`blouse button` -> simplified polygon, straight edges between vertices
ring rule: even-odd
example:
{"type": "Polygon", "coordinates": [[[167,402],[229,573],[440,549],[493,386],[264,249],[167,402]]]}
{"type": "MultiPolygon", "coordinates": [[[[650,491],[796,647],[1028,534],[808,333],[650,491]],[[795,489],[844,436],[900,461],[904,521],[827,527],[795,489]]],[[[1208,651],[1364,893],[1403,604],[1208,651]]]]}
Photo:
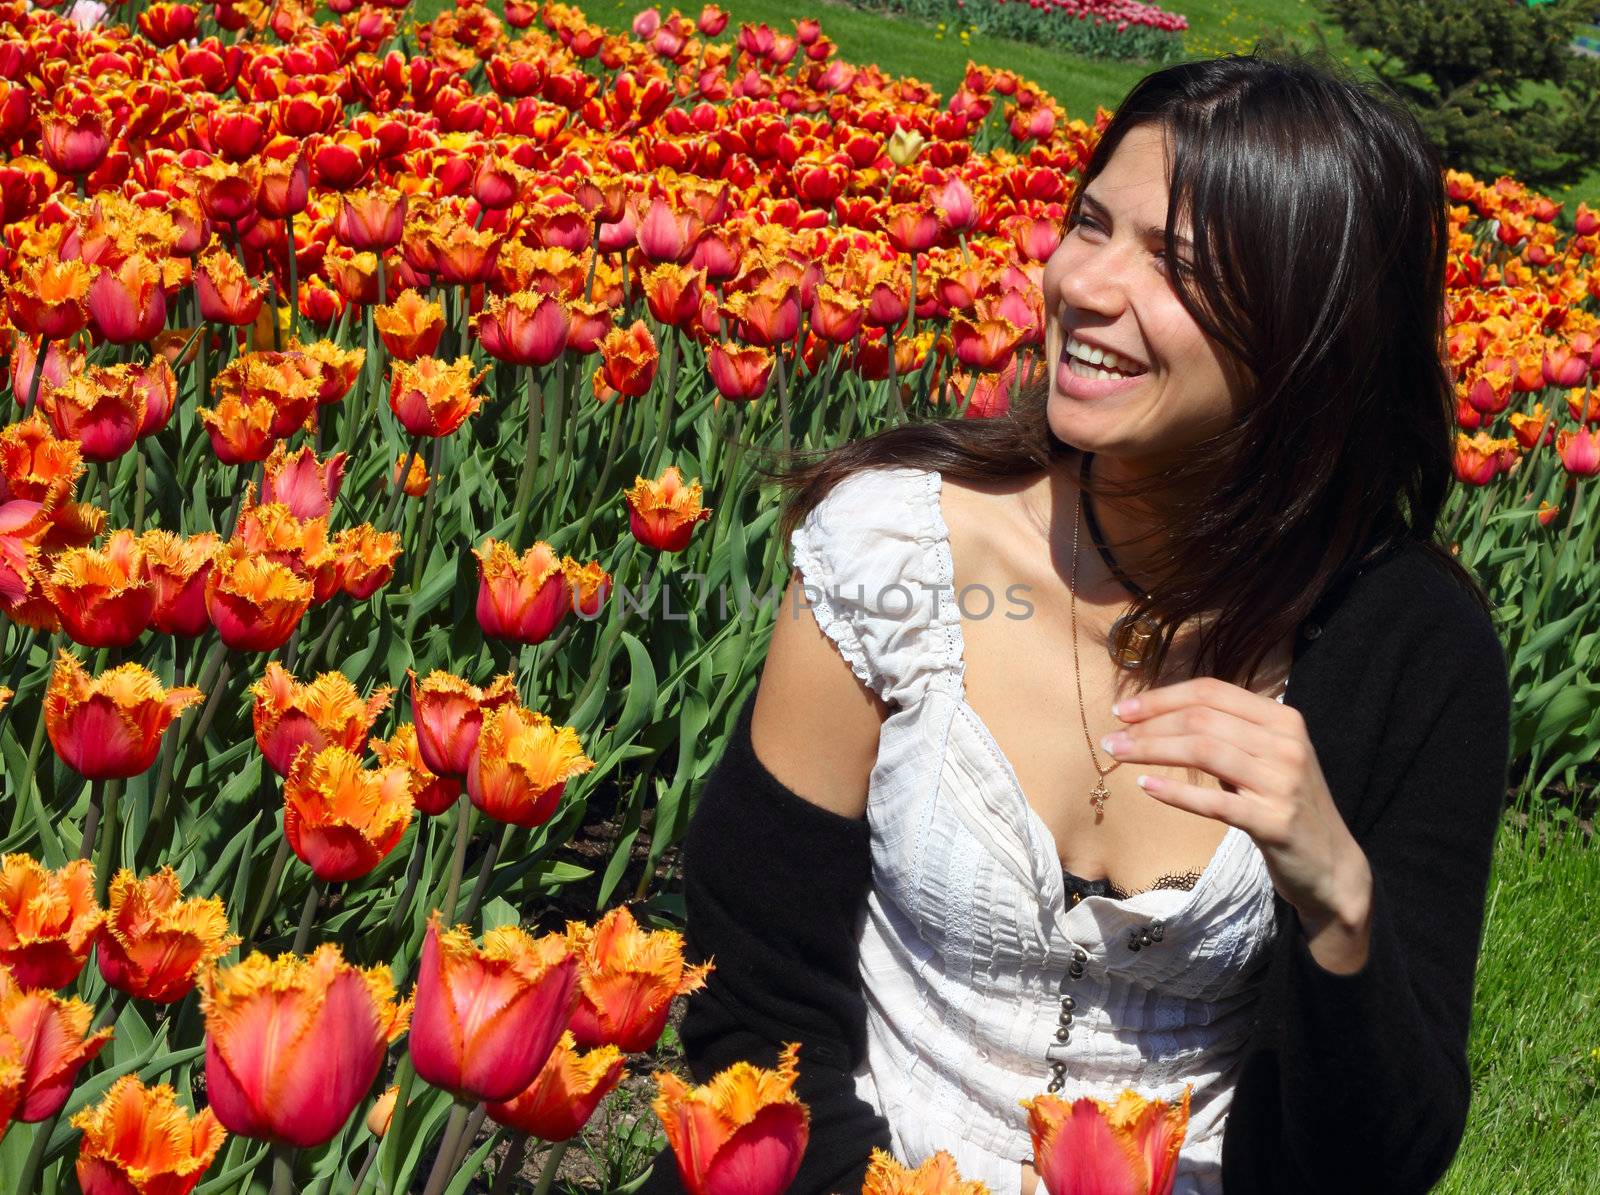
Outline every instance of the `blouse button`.
{"type": "Polygon", "coordinates": [[[1087,957],[1086,952],[1080,947],[1076,947],[1073,952],[1074,959],[1079,963],[1086,961],[1087,957]]]}
{"type": "Polygon", "coordinates": [[[1056,1041],[1064,1043],[1068,1041],[1070,1036],[1070,1030],[1064,1025],[1056,1031],[1055,1036],[1056,1041]]]}
{"type": "Polygon", "coordinates": [[[1064,1012],[1071,1012],[1075,1007],[1075,998],[1070,994],[1064,994],[1061,1000],[1061,1006],[1064,1012]]]}

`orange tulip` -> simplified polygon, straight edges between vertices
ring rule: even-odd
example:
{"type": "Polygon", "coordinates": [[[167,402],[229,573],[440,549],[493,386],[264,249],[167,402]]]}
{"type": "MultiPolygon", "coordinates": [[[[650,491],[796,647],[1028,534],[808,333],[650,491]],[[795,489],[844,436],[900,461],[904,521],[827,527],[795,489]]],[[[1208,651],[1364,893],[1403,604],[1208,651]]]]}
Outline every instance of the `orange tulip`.
{"type": "Polygon", "coordinates": [[[87,860],[75,859],[53,872],[26,854],[7,854],[0,865],[0,964],[8,968],[20,986],[55,990],[73,982],[83,967],[104,914],[95,901],[93,865],[87,860]]]}
{"type": "Polygon", "coordinates": [[[736,343],[713,342],[708,349],[708,372],[722,397],[735,401],[749,401],[761,397],[767,390],[775,360],[771,349],[736,343]]]}
{"type": "Polygon", "coordinates": [[[387,765],[375,770],[363,769],[360,756],[340,745],[331,745],[318,750],[303,744],[295,755],[284,784],[284,834],[294,852],[322,880],[329,882],[347,881],[368,874],[396,847],[410,823],[413,810],[410,770],[402,766],[387,765]]]}
{"type": "Polygon", "coordinates": [[[705,229],[705,222],[692,210],[679,206],[664,196],[658,195],[651,198],[647,209],[637,216],[636,240],[640,251],[651,261],[680,263],[688,261],[705,229]]]}
{"type": "Polygon", "coordinates": [[[475,331],[485,351],[496,359],[515,365],[538,366],[553,362],[567,347],[570,320],[562,302],[557,298],[538,292],[521,291],[509,295],[492,297],[474,322],[475,331]]]}
{"type": "Polygon", "coordinates": [[[500,247],[501,234],[491,229],[476,229],[463,218],[439,220],[429,231],[428,242],[440,280],[450,285],[469,286],[487,282],[493,278],[500,247]]]}
{"type": "Polygon", "coordinates": [[[556,727],[546,715],[511,704],[501,705],[486,714],[467,772],[466,785],[472,803],[496,821],[526,827],[541,825],[554,814],[568,779],[592,769],[594,762],[585,755],[576,731],[570,726],[556,727]]]}
{"type": "Polygon", "coordinates": [[[51,508],[71,497],[85,468],[80,447],[75,440],[55,437],[40,414],[36,413],[27,419],[0,429],[0,503],[15,499],[37,502],[51,508]]]}
{"type": "Polygon", "coordinates": [[[710,518],[714,508],[702,507],[702,489],[698,480],[686,486],[677,466],[668,466],[658,481],[637,477],[634,485],[624,494],[630,513],[630,531],[639,542],[658,551],[679,553],[687,547],[696,525],[710,518]]]}
{"type": "Polygon", "coordinates": [[[403,452],[397,457],[391,480],[393,484],[401,485],[406,495],[415,498],[425,496],[431,483],[423,455],[419,452],[415,454],[403,452]]]}
{"type": "Polygon", "coordinates": [[[226,646],[242,651],[269,651],[285,644],[309,606],[313,592],[312,584],[287,567],[250,553],[233,541],[218,552],[206,582],[205,599],[208,615],[226,646]]]}
{"type": "Polygon", "coordinates": [[[0,685],[0,711],[4,710],[14,696],[14,690],[0,685]]]}
{"type": "Polygon", "coordinates": [[[114,267],[101,269],[92,282],[87,297],[88,311],[101,336],[110,343],[121,345],[147,341],[161,331],[166,321],[167,307],[160,266],[150,258],[136,254],[128,257],[114,267]]]}
{"type": "Polygon", "coordinates": [[[149,627],[158,596],[137,537],[130,529],[113,532],[104,549],[72,548],[58,554],[43,589],[60,614],[64,629],[75,642],[90,647],[127,647],[149,627]]]}
{"type": "Polygon", "coordinates": [[[817,336],[836,344],[849,344],[861,329],[867,314],[866,305],[859,296],[824,283],[818,286],[814,293],[810,313],[810,328],[817,336]]]}
{"type": "Polygon", "coordinates": [[[308,1148],[323,1144],[336,1135],[377,1079],[389,1044],[405,1032],[410,1013],[409,1001],[398,1002],[388,967],[361,969],[346,962],[337,946],[324,943],[307,958],[289,954],[270,959],[256,952],[234,967],[203,971],[199,985],[206,1028],[207,1102],[219,1121],[231,1131],[246,1137],[308,1148]]]}
{"type": "Polygon", "coordinates": [[[177,1102],[175,1089],[163,1083],[148,1089],[136,1074],[119,1077],[99,1102],[75,1114],[70,1124],[82,1132],[75,1169],[83,1195],[189,1195],[212,1163],[227,1134],[209,1108],[191,1117],[177,1102]]]}
{"type": "Polygon", "coordinates": [[[12,267],[14,272],[7,293],[7,305],[13,324],[22,331],[54,341],[63,339],[81,330],[88,321],[88,295],[97,268],[79,260],[62,260],[53,258],[12,267]]]}
{"type": "Polygon", "coordinates": [[[64,998],[22,982],[0,964],[0,1136],[11,1122],[36,1123],[49,1119],[62,1109],[83,1065],[98,1054],[113,1033],[110,1026],[89,1034],[94,1007],[77,998],[64,998]]]}
{"type": "Polygon", "coordinates": [[[605,1046],[580,1054],[571,1032],[564,1032],[531,1086],[509,1100],[489,1102],[486,1111],[493,1120],[518,1132],[547,1141],[566,1141],[576,1136],[588,1122],[601,1099],[614,1090],[625,1075],[623,1053],[614,1046],[605,1046]]]}
{"type": "Polygon", "coordinates": [[[299,519],[313,519],[330,515],[340,490],[347,454],[335,453],[323,462],[319,462],[311,445],[306,444],[290,455],[281,443],[275,445],[264,465],[262,503],[282,502],[299,519]]]}
{"type": "Polygon", "coordinates": [[[569,921],[565,930],[574,950],[580,957],[579,998],[568,1024],[577,1044],[587,1049],[610,1043],[628,1054],[653,1050],[666,1024],[673,998],[701,989],[714,964],[684,967],[682,934],[672,930],[643,931],[624,905],[608,911],[593,927],[581,921],[569,921]]]}
{"type": "Polygon", "coordinates": [[[612,328],[601,341],[602,371],[608,384],[619,393],[631,397],[640,397],[648,392],[655,377],[659,361],[659,351],[653,336],[642,320],[637,320],[627,328],[612,328]]]}
{"type": "Polygon", "coordinates": [[[153,628],[163,634],[197,636],[211,626],[205,605],[204,591],[212,560],[221,547],[221,541],[214,532],[201,532],[186,539],[161,529],[150,529],[140,537],[139,545],[145,556],[147,571],[156,590],[156,602],[150,621],[153,628]]]}
{"type": "Polygon", "coordinates": [[[399,244],[404,226],[407,204],[406,196],[393,187],[379,187],[344,192],[333,226],[334,236],[345,245],[364,251],[381,251],[399,244]]]}
{"type": "Polygon", "coordinates": [[[181,881],[170,866],[141,880],[131,870],[123,869],[111,880],[107,909],[97,937],[97,962],[103,978],[112,987],[139,999],[165,1004],[175,1003],[193,990],[199,973],[238,945],[241,939],[229,933],[229,924],[222,900],[218,897],[182,899],[181,881]]]}
{"type": "Polygon", "coordinates": [[[221,463],[230,465],[249,464],[265,459],[270,453],[275,441],[271,430],[277,414],[269,401],[248,398],[236,392],[225,391],[214,408],[197,407],[196,414],[209,435],[215,455],[221,463]]]}
{"type": "Polygon", "coordinates": [[[464,925],[444,931],[437,909],[430,916],[419,965],[410,1048],[411,1061],[420,1078],[465,1100],[508,1101],[528,1088],[539,1073],[559,1039],[575,997],[578,962],[561,935],[550,933],[536,939],[514,925],[488,930],[479,948],[464,925]]]}
{"type": "Polygon", "coordinates": [[[301,745],[309,745],[314,753],[332,744],[358,752],[378,715],[386,708],[395,689],[380,685],[365,701],[344,674],[333,671],[323,673],[308,684],[300,684],[277,660],[269,661],[264,674],[249,690],[253,697],[252,719],[258,746],[269,765],[281,776],[286,776],[301,745]]]}
{"type": "Polygon", "coordinates": [[[462,790],[461,782],[453,778],[438,776],[428,768],[421,755],[416,727],[410,723],[399,726],[389,741],[375,737],[368,740],[368,746],[382,765],[396,765],[405,767],[410,772],[413,803],[419,813],[429,816],[439,816],[454,806],[462,790]]]}
{"type": "Polygon", "coordinates": [[[376,1137],[383,1137],[392,1121],[393,1113],[398,1100],[399,1085],[391,1085],[373,1104],[367,1114],[365,1121],[368,1131],[376,1137]]]}
{"type": "Polygon", "coordinates": [[[1003,365],[1009,360],[1025,331],[1004,317],[973,319],[964,314],[957,314],[952,321],[951,332],[956,357],[963,365],[975,370],[992,370],[1003,365]]]}
{"type": "Polygon", "coordinates": [[[1178,1104],[1146,1099],[1133,1090],[1124,1090],[1113,1103],[1089,1097],[1068,1101],[1047,1093],[1019,1103],[1029,1112],[1029,1126],[1035,1153],[1035,1165],[1044,1186],[1056,1195],[1093,1191],[1098,1195],[1168,1195],[1173,1186],[1180,1149],[1188,1124],[1192,1086],[1186,1086],[1178,1104]]]}
{"type": "Polygon", "coordinates": [[[914,1170],[904,1165],[882,1149],[873,1147],[864,1180],[861,1195],[988,1195],[988,1187],[980,1181],[962,1181],[954,1157],[946,1151],[939,1150],[914,1170]]]}
{"type": "Polygon", "coordinates": [[[667,1071],[653,1074],[659,1091],[651,1106],[663,1124],[684,1188],[694,1195],[716,1195],[737,1190],[743,1195],[777,1195],[788,1188],[797,1173],[809,1138],[810,1112],[791,1090],[798,1076],[798,1043],[789,1043],[780,1052],[777,1072],[741,1060],[717,1074],[710,1083],[692,1088],[667,1071]]]}
{"type": "Polygon", "coordinates": [[[360,375],[367,354],[363,348],[344,349],[331,340],[323,339],[302,343],[297,339],[290,339],[286,351],[288,355],[298,355],[303,358],[300,366],[310,365],[310,374],[316,383],[315,402],[316,406],[327,406],[342,400],[349,392],[360,375]]]}
{"type": "Polygon", "coordinates": [[[487,368],[474,374],[470,357],[460,357],[453,364],[427,355],[412,362],[398,361],[393,363],[390,396],[391,408],[409,434],[436,437],[452,434],[480,407],[484,398],[475,390],[487,374],[487,368]]]}
{"type": "Polygon", "coordinates": [[[1557,433],[1555,446],[1563,467],[1569,474],[1582,477],[1590,477],[1600,474],[1600,435],[1584,425],[1575,431],[1563,430],[1557,433]]]}
{"type": "Polygon", "coordinates": [[[663,262],[647,273],[642,279],[647,305],[652,315],[663,324],[686,326],[698,316],[707,276],[705,269],[689,269],[672,262],[663,262]]]}
{"type": "Polygon", "coordinates": [[[740,337],[747,342],[764,347],[776,347],[793,340],[798,333],[802,311],[799,296],[799,288],[781,281],[769,279],[755,290],[730,294],[723,303],[724,310],[736,320],[740,337]]]}
{"type": "Polygon", "coordinates": [[[333,546],[339,587],[347,596],[359,601],[369,597],[393,577],[395,561],[401,553],[399,532],[379,532],[369,522],[339,531],[333,546]]]}
{"type": "Polygon", "coordinates": [[[140,373],[128,365],[92,368],[70,377],[60,386],[41,387],[40,403],[58,436],[77,441],[85,458],[97,461],[115,460],[132,447],[146,422],[148,401],[140,373]]]}
{"type": "Polygon", "coordinates": [[[408,669],[412,710],[421,758],[429,769],[437,775],[464,780],[477,742],[485,715],[494,708],[517,702],[516,678],[509,673],[496,677],[488,687],[480,688],[447,672],[433,669],[419,685],[415,672],[408,669]]]}
{"type": "Polygon", "coordinates": [[[234,326],[254,324],[265,298],[265,290],[246,275],[234,256],[218,248],[200,257],[194,271],[194,285],[202,320],[234,326]]]}
{"type": "Polygon", "coordinates": [[[141,665],[130,661],[91,678],[73,654],[63,648],[59,653],[44,700],[45,729],[58,756],[72,769],[89,779],[129,778],[144,773],[154,761],[166,730],[175,716],[203,698],[199,690],[188,686],[165,690],[154,675],[141,665]]]}
{"type": "Polygon", "coordinates": [[[444,331],[443,307],[438,302],[426,299],[415,288],[407,288],[392,303],[373,308],[374,326],[392,358],[409,362],[435,353],[444,331]]]}
{"type": "Polygon", "coordinates": [[[481,630],[487,635],[530,645],[546,640],[573,605],[572,571],[579,566],[570,556],[557,557],[548,542],[538,541],[519,557],[507,544],[490,538],[474,552],[479,564],[479,591],[475,608],[481,630]]]}

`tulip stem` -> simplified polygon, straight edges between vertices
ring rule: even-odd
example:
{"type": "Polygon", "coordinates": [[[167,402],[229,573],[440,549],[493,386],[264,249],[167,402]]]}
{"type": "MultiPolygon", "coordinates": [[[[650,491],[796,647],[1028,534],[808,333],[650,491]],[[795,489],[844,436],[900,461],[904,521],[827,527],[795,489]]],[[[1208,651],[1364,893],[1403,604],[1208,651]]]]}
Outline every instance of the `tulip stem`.
{"type": "MultiPolygon", "coordinates": [[[[669,325],[664,325],[662,334],[665,341],[666,357],[665,379],[659,404],[657,421],[649,458],[645,462],[648,470],[653,474],[659,470],[660,455],[669,437],[675,400],[675,379],[678,363],[678,342],[675,330],[669,325]]],[[[779,402],[784,402],[781,394],[779,402]]]]}
{"type": "Polygon", "coordinates": [[[453,1105],[439,1149],[429,1176],[424,1195],[441,1195],[450,1176],[454,1161],[470,1110],[467,1105],[458,1102],[453,1105]]]}
{"type": "MultiPolygon", "coordinates": [[[[567,354],[563,351],[557,358],[555,364],[555,378],[553,390],[554,402],[553,418],[551,422],[549,464],[553,472],[561,455],[566,417],[566,368],[567,354]]],[[[542,475],[544,466],[541,462],[541,488],[554,485],[554,476],[546,480],[542,475]]]]}
{"type": "Polygon", "coordinates": [[[146,483],[144,454],[141,446],[136,443],[134,447],[135,496],[134,513],[132,525],[135,530],[142,530],[146,503],[146,483]]]}
{"type": "Polygon", "coordinates": [[[90,1029],[91,1034],[109,1026],[115,1025],[130,999],[128,992],[118,989],[112,989],[108,994],[108,999],[98,1012],[90,1029]]]}
{"type": "Polygon", "coordinates": [[[481,904],[489,884],[492,872],[499,858],[508,847],[510,838],[516,827],[507,823],[499,840],[492,840],[486,850],[473,889],[468,898],[468,903],[461,920],[470,924],[481,904]]]}
{"type": "Polygon", "coordinates": [[[87,860],[92,857],[104,804],[106,783],[104,779],[90,779],[90,804],[83,826],[79,857],[87,860]]]}
{"type": "Polygon", "coordinates": [[[314,670],[326,647],[335,629],[340,623],[345,613],[345,606],[340,606],[333,614],[311,649],[306,658],[308,670],[314,670]]]}
{"type": "Polygon", "coordinates": [[[37,355],[34,362],[27,398],[22,416],[23,421],[27,419],[33,411],[38,397],[50,340],[49,336],[41,336],[37,355]]]}
{"type": "Polygon", "coordinates": [[[450,1169],[452,1175],[458,1174],[470,1153],[474,1142],[487,1116],[486,1102],[480,1101],[472,1110],[466,1122],[458,1143],[456,1153],[452,1160],[450,1169]]]}
{"type": "Polygon", "coordinates": [[[295,1152],[295,1147],[278,1143],[272,1147],[272,1195],[293,1195],[293,1175],[295,1152]]]}
{"type": "Polygon", "coordinates": [[[595,279],[596,266],[600,256],[600,243],[601,221],[597,217],[595,223],[595,231],[592,242],[590,259],[588,266],[584,292],[584,301],[587,303],[592,301],[594,279],[595,279]]]}
{"type": "Polygon", "coordinates": [[[311,932],[326,884],[321,878],[314,878],[304,901],[291,952],[298,955],[303,953],[309,941],[311,932]]]}
{"type": "Polygon", "coordinates": [[[570,546],[574,553],[582,553],[586,534],[603,495],[615,461],[623,402],[620,394],[613,399],[612,417],[606,444],[606,453],[597,485],[593,491],[576,537],[570,546]]]}
{"type": "Polygon", "coordinates": [[[43,1167],[49,1142],[61,1117],[61,1112],[56,1114],[37,1124],[34,1137],[20,1175],[20,1183],[15,1189],[20,1192],[32,1192],[39,1189],[38,1179],[43,1167]]]}
{"type": "Polygon", "coordinates": [[[412,435],[400,470],[399,477],[389,501],[377,525],[380,530],[395,530],[393,523],[395,514],[405,493],[405,484],[410,472],[413,459],[418,456],[422,436],[420,432],[412,435]]]}
{"type": "Polygon", "coordinates": [[[428,853],[428,844],[434,819],[428,818],[418,825],[411,858],[409,862],[403,890],[390,915],[384,931],[385,938],[392,935],[398,928],[410,906],[420,879],[422,867],[428,853]]]}
{"type": "Polygon", "coordinates": [[[119,826],[117,819],[117,805],[122,786],[122,780],[114,780],[104,787],[99,843],[96,865],[96,899],[103,907],[106,902],[115,857],[118,852],[119,826]]]}
{"type": "Polygon", "coordinates": [[[287,261],[290,313],[289,318],[291,338],[298,338],[299,324],[299,294],[298,267],[294,229],[293,213],[286,213],[285,218],[287,249],[287,261]]]}
{"type": "Polygon", "coordinates": [[[490,1195],[508,1195],[519,1174],[522,1161],[526,1153],[529,1135],[519,1132],[512,1134],[506,1155],[498,1170],[490,1195]]]}
{"type": "Polygon", "coordinates": [[[553,1143],[547,1157],[535,1190],[534,1195],[547,1195],[560,1164],[570,1146],[571,1138],[553,1143]]]}
{"type": "MultiPolygon", "coordinates": [[[[424,498],[420,531],[416,542],[409,589],[414,592],[419,588],[423,575],[434,518],[435,502],[438,486],[431,483],[424,498]]],[[[430,476],[437,477],[441,467],[443,447],[443,437],[435,438],[429,467],[430,476]]],[[[414,603],[412,609],[414,615],[415,607],[414,603]]]]}
{"type": "Polygon", "coordinates": [[[780,445],[783,453],[787,456],[790,451],[791,442],[790,433],[790,419],[788,395],[788,384],[782,351],[778,348],[774,355],[775,366],[778,388],[780,419],[780,445]]]}
{"type": "Polygon", "coordinates": [[[979,378],[979,374],[975,369],[962,403],[957,414],[957,418],[965,418],[975,392],[979,378]]]}
{"type": "Polygon", "coordinates": [[[509,542],[514,550],[521,551],[521,539],[537,476],[540,472],[542,430],[543,396],[537,384],[535,368],[529,365],[526,369],[525,382],[527,402],[525,453],[522,470],[514,499],[516,522],[509,542]]]}
{"type": "Polygon", "coordinates": [[[256,936],[274,901],[284,868],[291,849],[285,836],[280,835],[280,839],[268,873],[266,884],[258,900],[246,938],[245,949],[247,951],[254,946],[256,936]]]}
{"type": "Polygon", "coordinates": [[[455,914],[470,836],[473,807],[470,800],[463,798],[457,802],[457,821],[451,870],[446,891],[443,910],[448,927],[458,923],[455,914]]]}

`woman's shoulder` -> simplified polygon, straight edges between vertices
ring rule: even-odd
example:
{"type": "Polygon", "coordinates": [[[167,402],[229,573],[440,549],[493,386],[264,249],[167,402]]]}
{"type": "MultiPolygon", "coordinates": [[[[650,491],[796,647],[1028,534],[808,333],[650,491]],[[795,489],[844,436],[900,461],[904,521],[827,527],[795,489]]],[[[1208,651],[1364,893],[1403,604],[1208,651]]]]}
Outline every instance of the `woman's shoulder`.
{"type": "Polygon", "coordinates": [[[1464,566],[1446,559],[1441,548],[1417,538],[1409,538],[1391,547],[1360,570],[1324,616],[1326,630],[1341,631],[1355,639],[1380,629],[1416,641],[1447,641],[1492,653],[1504,653],[1493,616],[1474,591],[1475,582],[1464,566]]]}

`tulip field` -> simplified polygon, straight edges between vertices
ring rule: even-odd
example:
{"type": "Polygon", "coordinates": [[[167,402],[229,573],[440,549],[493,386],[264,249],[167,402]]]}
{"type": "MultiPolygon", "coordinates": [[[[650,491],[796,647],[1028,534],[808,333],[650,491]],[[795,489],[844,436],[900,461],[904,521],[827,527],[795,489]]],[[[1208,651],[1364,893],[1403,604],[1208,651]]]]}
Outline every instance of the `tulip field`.
{"type": "MultiPolygon", "coordinates": [[[[778,1073],[742,1067],[699,1089],[672,1066],[669,1021],[715,966],[685,960],[674,851],[740,702],[752,691],[787,572],[770,464],[905,420],[998,418],[1041,371],[1041,279],[1082,164],[1110,113],[1071,115],[1027,78],[973,64],[951,95],[839,58],[821,23],[734,25],[721,10],[628,12],[619,33],[560,3],[459,3],[420,25],[404,5],[306,0],[126,3],[101,14],[0,1],[0,760],[0,1191],[38,1193],[545,1192],[603,1100],[644,1083],[651,1143],[671,1143],[688,1189],[765,1158],[751,1195],[785,1188],[808,1135],[788,1052],[778,1073]]],[[[1512,665],[1516,811],[1570,822],[1591,815],[1600,737],[1600,565],[1600,212],[1451,171],[1450,346],[1458,381],[1457,479],[1442,533],[1491,590],[1512,665]]],[[[1066,1193],[1050,1154],[1065,1119],[1109,1112],[1041,1096],[1030,1111],[1045,1184],[1066,1193]]],[[[912,1172],[881,1156],[870,1189],[965,1192],[946,1156],[912,1172]]],[[[1188,1109],[1139,1104],[1127,1132],[1180,1134],[1188,1109]]]]}

